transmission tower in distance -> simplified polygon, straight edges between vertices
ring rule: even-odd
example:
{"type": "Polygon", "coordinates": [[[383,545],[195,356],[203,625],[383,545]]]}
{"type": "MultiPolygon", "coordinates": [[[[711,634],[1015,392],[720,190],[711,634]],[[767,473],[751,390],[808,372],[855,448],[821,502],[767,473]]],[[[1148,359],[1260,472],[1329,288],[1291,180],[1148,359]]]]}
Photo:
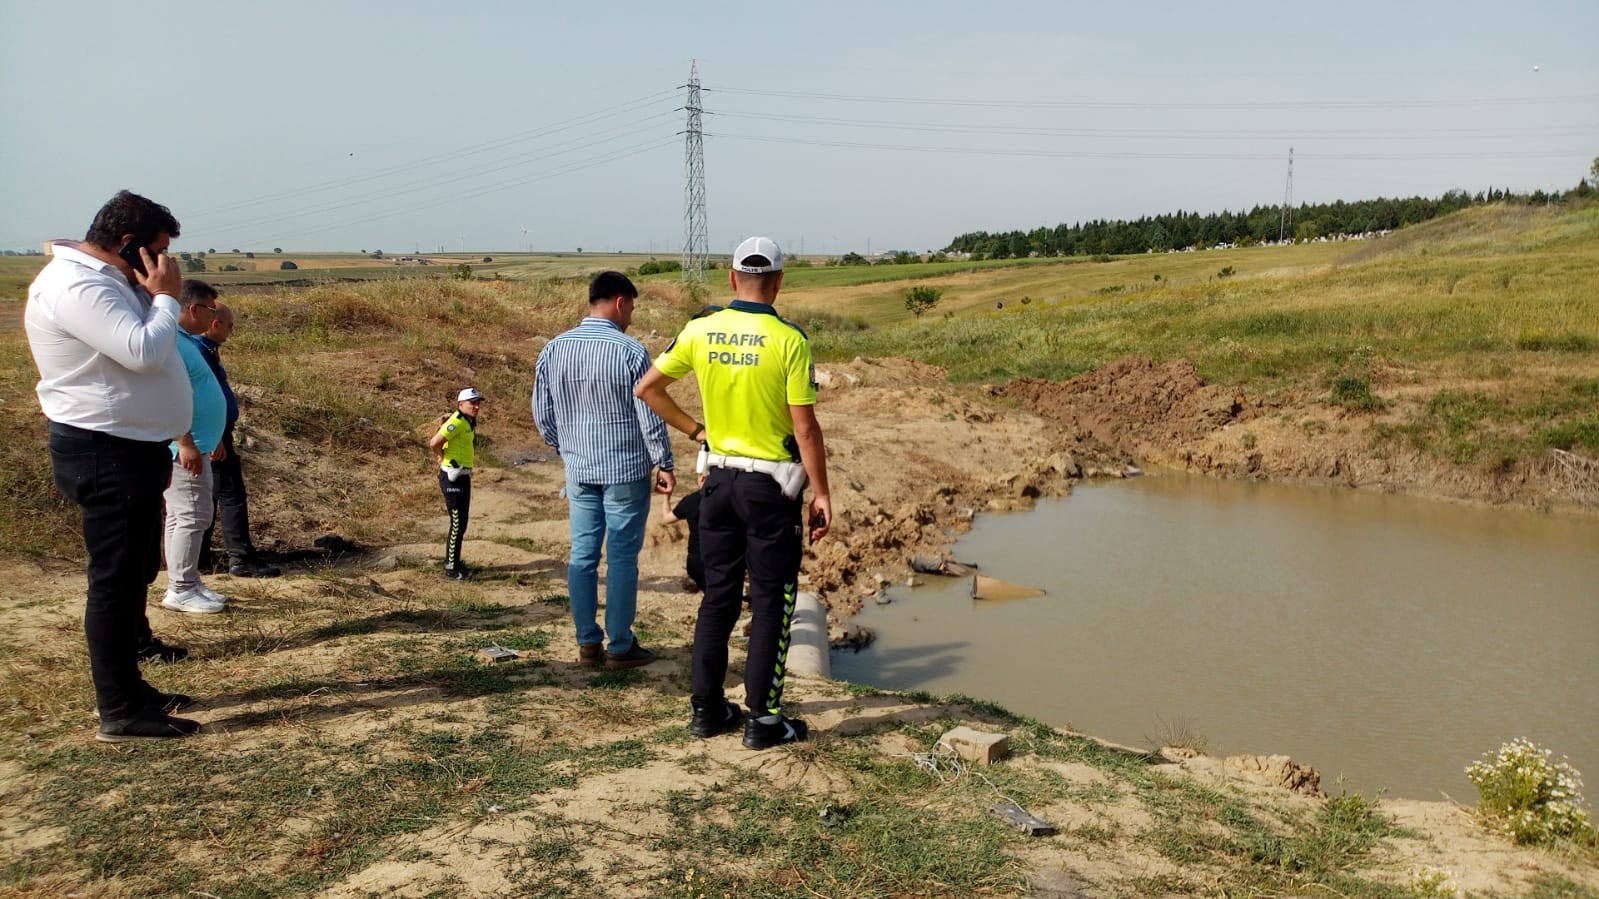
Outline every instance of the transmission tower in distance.
{"type": "Polygon", "coordinates": [[[703,147],[701,88],[695,59],[691,64],[686,105],[687,123],[685,134],[686,178],[684,220],[684,243],[682,261],[682,277],[685,282],[700,282],[704,280],[704,271],[708,256],[708,237],[703,147]]]}
{"type": "Polygon", "coordinates": [[[1286,237],[1287,230],[1292,226],[1292,213],[1291,209],[1292,193],[1293,148],[1289,149],[1285,194],[1281,211],[1279,241],[1282,242],[1286,237]]]}

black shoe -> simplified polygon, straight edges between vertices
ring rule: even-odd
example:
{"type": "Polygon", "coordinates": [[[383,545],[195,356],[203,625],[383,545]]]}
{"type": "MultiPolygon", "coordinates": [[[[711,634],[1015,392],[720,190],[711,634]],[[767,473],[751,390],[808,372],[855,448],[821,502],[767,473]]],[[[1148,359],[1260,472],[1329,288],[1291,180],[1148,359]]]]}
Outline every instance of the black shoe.
{"type": "MultiPolygon", "coordinates": [[[[186,694],[176,693],[166,693],[152,688],[145,703],[144,710],[158,711],[164,714],[171,714],[191,706],[195,704],[195,700],[186,694]]],[[[99,709],[97,705],[94,710],[97,718],[101,717],[99,709]]]]}
{"type": "Polygon", "coordinates": [[[183,661],[189,657],[190,652],[186,647],[169,645],[157,638],[152,637],[150,642],[139,648],[137,652],[139,661],[160,661],[168,663],[173,663],[183,661]]]}
{"type": "Polygon", "coordinates": [[[148,708],[157,708],[168,715],[182,710],[195,704],[195,700],[189,695],[178,693],[168,693],[156,690],[147,704],[148,708]]]}
{"type": "Polygon", "coordinates": [[[743,744],[747,749],[762,750],[784,744],[807,740],[808,728],[804,720],[780,717],[778,721],[771,724],[763,724],[757,718],[751,717],[746,721],[743,744]]]}
{"type": "Polygon", "coordinates": [[[635,636],[629,649],[622,653],[605,652],[604,668],[614,670],[635,668],[650,664],[656,657],[654,652],[641,646],[635,636]]]}
{"type": "MultiPolygon", "coordinates": [[[[195,700],[189,695],[178,693],[167,693],[149,686],[149,692],[145,702],[144,709],[159,711],[165,714],[170,714],[181,710],[195,704],[195,700]]],[[[97,718],[101,717],[99,709],[97,705],[94,710],[97,718]]]]}
{"type": "Polygon", "coordinates": [[[691,720],[687,727],[690,733],[701,738],[709,738],[733,731],[744,722],[744,712],[740,707],[724,699],[720,704],[706,708],[694,707],[691,720]]]}
{"type": "Polygon", "coordinates": [[[443,572],[446,579],[462,581],[467,580],[471,577],[471,570],[463,565],[458,565],[453,567],[445,567],[443,572]]]}
{"type": "Polygon", "coordinates": [[[282,571],[276,566],[250,559],[246,559],[235,562],[229,566],[228,572],[231,576],[243,578],[271,578],[280,576],[282,571]]]}
{"type": "Polygon", "coordinates": [[[147,707],[131,718],[101,721],[96,737],[99,742],[118,743],[149,739],[169,739],[189,736],[199,731],[201,726],[198,722],[188,719],[174,717],[155,709],[147,707]]]}

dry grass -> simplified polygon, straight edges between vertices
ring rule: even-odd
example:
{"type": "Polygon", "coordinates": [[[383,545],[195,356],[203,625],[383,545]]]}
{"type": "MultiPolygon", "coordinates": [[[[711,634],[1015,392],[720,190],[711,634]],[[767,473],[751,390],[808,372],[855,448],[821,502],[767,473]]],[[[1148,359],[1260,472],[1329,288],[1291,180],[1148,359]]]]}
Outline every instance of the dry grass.
{"type": "MultiPolygon", "coordinates": [[[[231,379],[241,397],[241,433],[256,437],[280,452],[251,452],[252,477],[297,485],[290,516],[275,530],[303,542],[333,528],[356,541],[385,541],[406,533],[407,514],[432,498],[422,480],[407,475],[426,459],[424,444],[460,387],[474,384],[493,400],[485,449],[538,445],[527,408],[534,364],[542,340],[574,325],[586,312],[586,279],[575,277],[530,283],[423,279],[336,284],[223,294],[238,313],[238,328],[224,353],[231,379]]],[[[66,560],[81,555],[76,512],[53,487],[42,417],[24,418],[0,438],[0,500],[8,511],[0,520],[0,544],[6,554],[66,560]]],[[[17,410],[38,410],[32,391],[37,378],[20,324],[22,303],[1,302],[0,329],[0,405],[17,410]]],[[[646,285],[632,333],[673,333],[696,303],[678,284],[646,285]]]]}

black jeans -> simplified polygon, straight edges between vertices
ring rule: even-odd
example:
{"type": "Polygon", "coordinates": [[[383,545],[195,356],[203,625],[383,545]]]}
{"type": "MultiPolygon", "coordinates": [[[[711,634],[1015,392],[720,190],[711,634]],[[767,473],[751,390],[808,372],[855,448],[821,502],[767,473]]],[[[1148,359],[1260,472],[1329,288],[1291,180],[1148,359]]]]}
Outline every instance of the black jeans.
{"type": "Polygon", "coordinates": [[[225,429],[220,445],[226,449],[226,457],[212,466],[214,491],[217,511],[202,543],[202,571],[208,567],[207,563],[211,558],[211,543],[213,533],[220,522],[228,563],[233,564],[252,561],[256,555],[250,536],[247,492],[242,473],[242,465],[233,441],[233,428],[225,429]]]}
{"type": "Polygon", "coordinates": [[[97,704],[103,718],[110,720],[131,717],[144,707],[152,689],[143,679],[138,668],[138,649],[151,638],[145,611],[148,586],[155,581],[161,558],[163,494],[171,476],[172,458],[166,443],[135,441],[51,422],[48,446],[57,487],[81,508],[83,540],[88,554],[86,607],[84,625],[97,704]]]}
{"type": "Polygon", "coordinates": [[[694,639],[691,667],[691,702],[699,708],[715,708],[723,698],[723,683],[728,665],[728,641],[742,607],[744,576],[748,572],[752,621],[745,675],[746,702],[754,716],[780,714],[787,652],[797,593],[797,578],[803,554],[802,502],[784,497],[774,478],[762,473],[712,468],[704,485],[699,520],[705,583],[694,639]]]}
{"type": "Polygon", "coordinates": [[[447,537],[444,568],[454,570],[462,563],[461,552],[469,517],[471,494],[471,474],[460,474],[453,483],[441,469],[438,476],[440,486],[450,518],[450,527],[447,537]]]}

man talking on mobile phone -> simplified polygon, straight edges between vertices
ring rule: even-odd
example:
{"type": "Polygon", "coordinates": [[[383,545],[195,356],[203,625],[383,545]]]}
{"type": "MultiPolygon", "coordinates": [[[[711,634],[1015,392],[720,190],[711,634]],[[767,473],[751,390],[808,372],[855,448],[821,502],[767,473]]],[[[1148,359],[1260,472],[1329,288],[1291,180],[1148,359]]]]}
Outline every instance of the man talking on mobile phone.
{"type": "Polygon", "coordinates": [[[808,738],[806,722],[783,716],[781,704],[787,652],[806,533],[812,542],[828,533],[832,519],[823,434],[815,415],[816,389],[809,339],[799,327],[778,317],[772,306],[783,282],[783,255],[775,241],[753,236],[739,245],[733,257],[729,280],[737,298],[724,309],[690,321],[634,390],[667,423],[707,446],[699,523],[705,582],[693,645],[690,733],[712,737],[744,724],[743,746],[759,750],[808,738]],[[749,718],[724,697],[729,638],[740,612],[746,568],[753,619],[744,675],[749,718]],[[696,373],[706,424],[698,424],[667,394],[668,385],[691,372],[696,373]],[[808,505],[801,496],[808,480],[813,492],[808,505]]]}
{"type": "Polygon", "coordinates": [[[162,498],[174,464],[167,444],[189,431],[194,403],[185,367],[177,350],[181,272],[166,250],[180,228],[167,208],[124,190],[99,209],[82,243],[56,243],[51,260],[29,287],[24,323],[40,379],[35,392],[49,424],[49,449],[56,485],[81,508],[83,537],[88,557],[84,626],[100,724],[97,739],[108,742],[185,736],[199,730],[199,723],[169,714],[192,702],[186,695],[160,692],[143,679],[137,663],[143,658],[177,661],[188,653],[151,637],[145,611],[147,586],[154,582],[161,556],[162,498]]]}

